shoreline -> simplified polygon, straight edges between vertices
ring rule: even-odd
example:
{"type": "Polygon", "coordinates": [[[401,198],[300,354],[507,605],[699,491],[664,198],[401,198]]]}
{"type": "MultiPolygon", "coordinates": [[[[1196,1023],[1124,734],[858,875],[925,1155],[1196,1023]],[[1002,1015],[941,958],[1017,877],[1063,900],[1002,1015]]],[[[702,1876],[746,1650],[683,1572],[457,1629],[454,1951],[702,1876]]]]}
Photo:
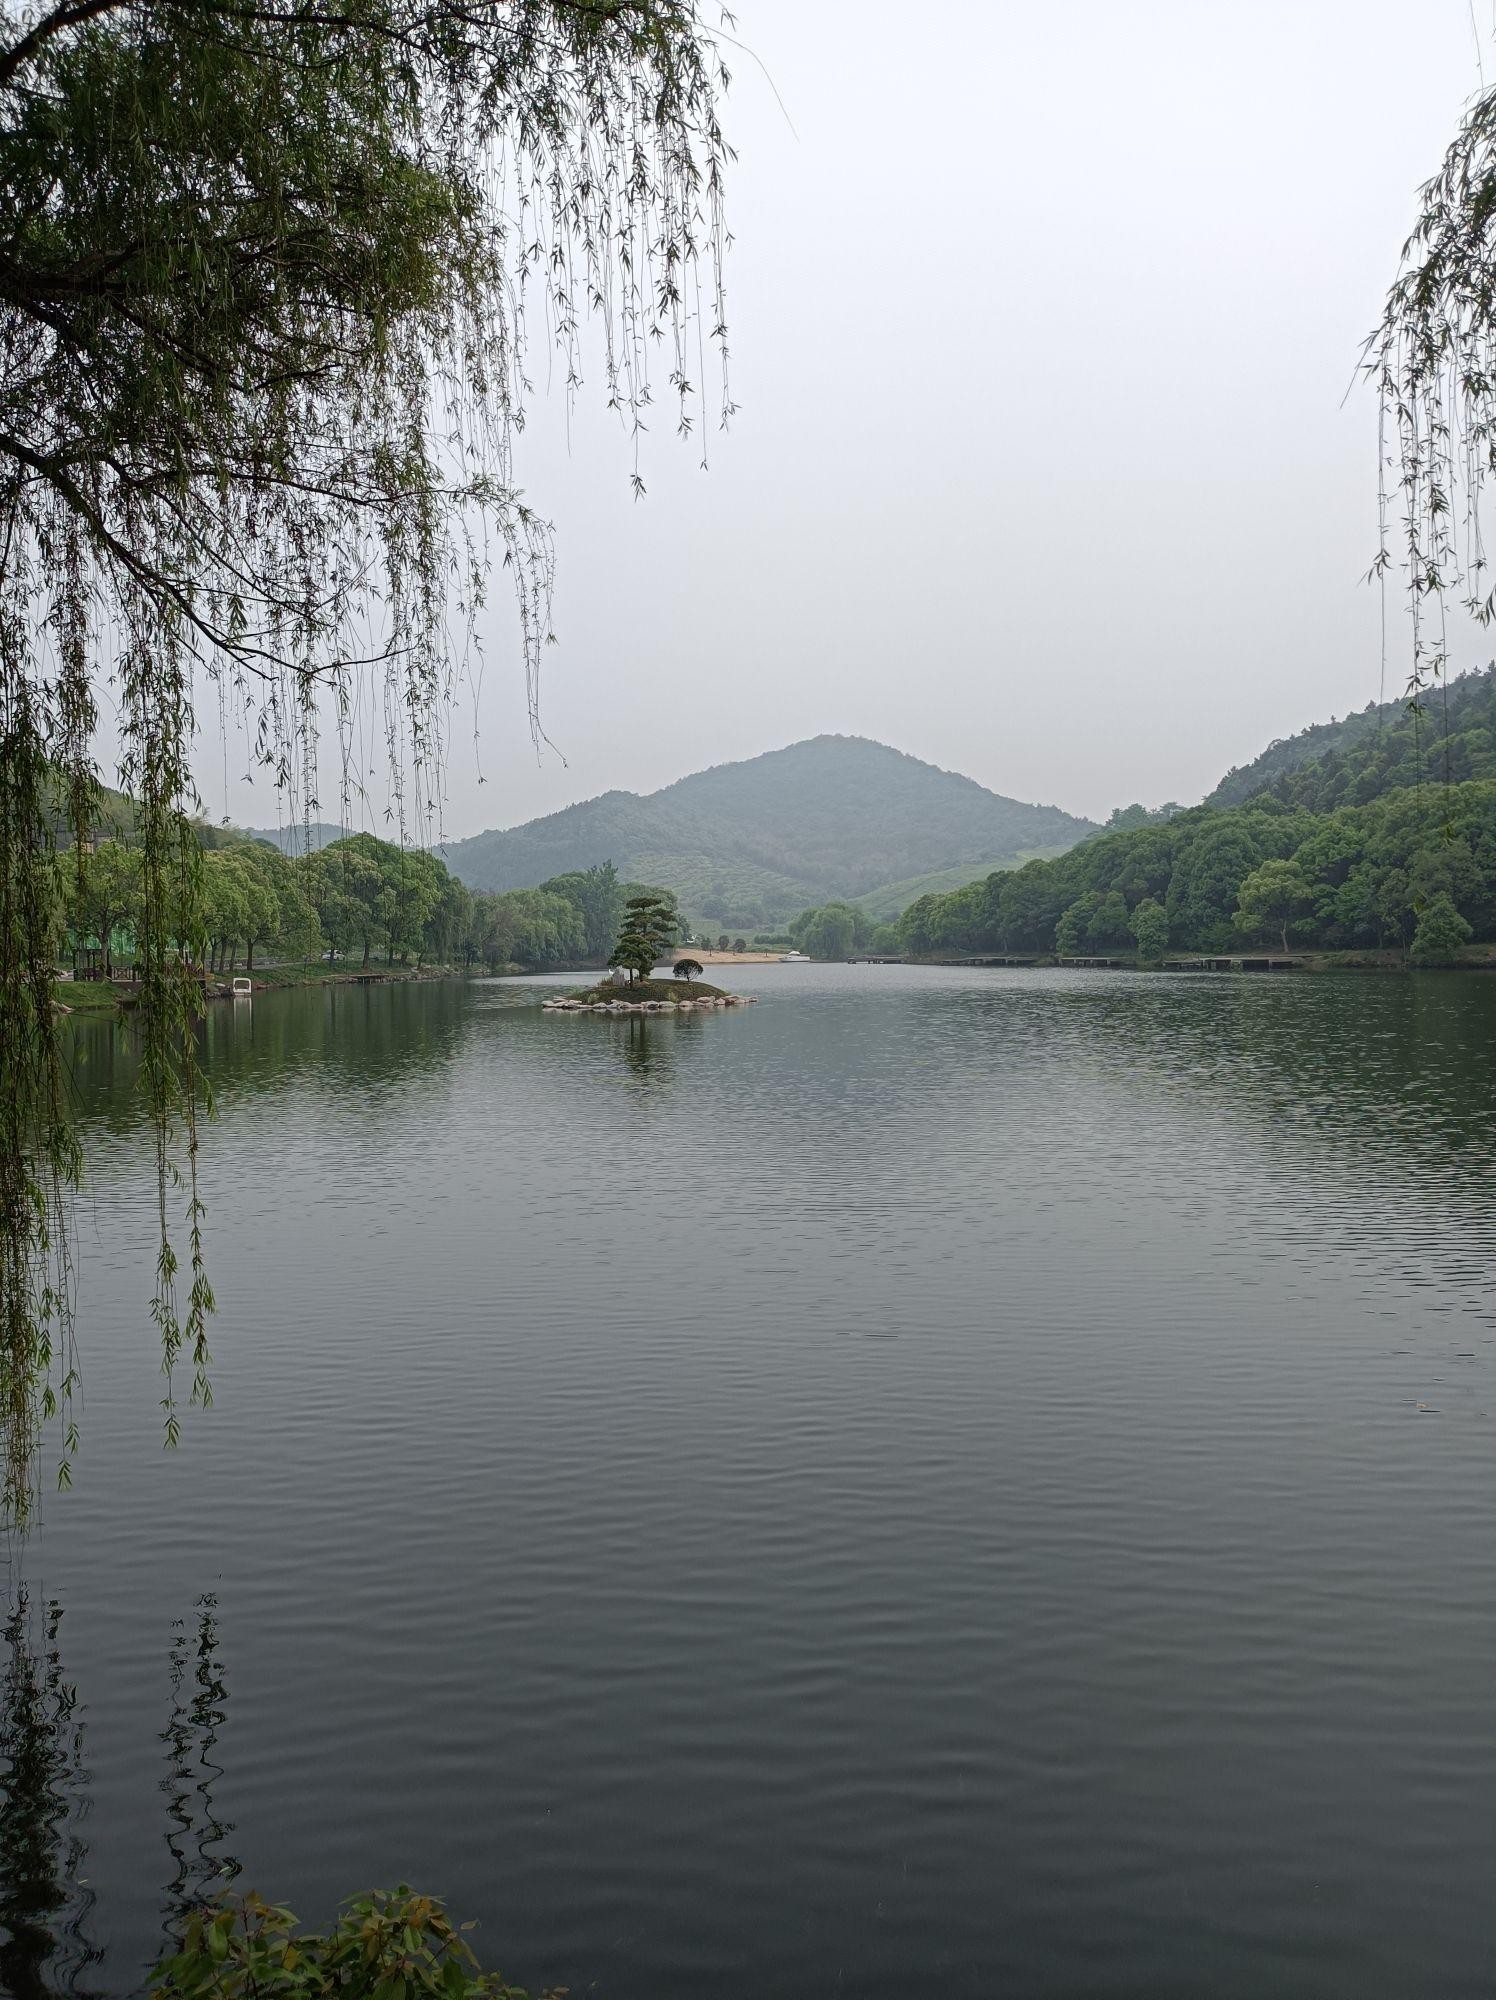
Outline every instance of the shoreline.
{"type": "MultiPolygon", "coordinates": [[[[234,999],[232,980],[250,979],[251,995],[314,986],[363,986],[392,983],[427,983],[471,978],[473,974],[450,967],[393,967],[371,964],[368,968],[279,966],[259,967],[252,972],[206,973],[203,984],[205,1000],[234,999]]],[[[85,979],[77,977],[53,980],[53,1008],[59,1013],[96,1015],[131,1011],[140,988],[135,980],[117,975],[112,978],[85,979]]]]}

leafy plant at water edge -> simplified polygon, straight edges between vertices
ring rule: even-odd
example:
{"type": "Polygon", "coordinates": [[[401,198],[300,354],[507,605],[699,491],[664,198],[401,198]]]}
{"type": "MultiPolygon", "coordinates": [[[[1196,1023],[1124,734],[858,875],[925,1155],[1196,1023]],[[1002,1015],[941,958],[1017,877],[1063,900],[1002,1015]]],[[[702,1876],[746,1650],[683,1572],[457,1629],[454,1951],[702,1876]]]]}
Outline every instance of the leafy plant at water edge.
{"type": "Polygon", "coordinates": [[[323,1996],[357,1996],[366,2000],[528,2000],[524,1992],[481,1968],[462,1931],[452,1923],[441,1903],[402,1886],[392,1892],[378,1892],[351,1900],[327,1934],[299,1932],[292,1912],[251,1896],[199,1911],[189,1918],[179,1948],[159,1964],[149,1991],[153,2000],[323,2000],[323,1996]]]}

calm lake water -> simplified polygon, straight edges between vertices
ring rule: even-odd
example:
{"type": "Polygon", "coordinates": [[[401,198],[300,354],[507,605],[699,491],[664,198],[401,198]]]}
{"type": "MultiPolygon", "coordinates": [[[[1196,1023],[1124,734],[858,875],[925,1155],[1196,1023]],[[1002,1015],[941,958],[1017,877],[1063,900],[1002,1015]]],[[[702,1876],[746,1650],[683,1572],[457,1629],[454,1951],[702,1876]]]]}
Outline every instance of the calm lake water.
{"type": "Polygon", "coordinates": [[[75,1047],[94,1165],[78,1220],[85,1429],[74,1486],[10,1563],[13,1616],[4,1746],[21,1770],[0,1820],[0,1982],[8,1992],[133,1993],[173,1908],[224,1870],[321,1922],[345,1894],[407,1879],[480,1921],[480,1954],[518,1981],[616,2000],[802,2000],[802,1996],[1490,1996],[1496,1956],[1496,977],[1266,978],[772,966],[734,976],[764,1004],[707,1018],[546,1019],[516,982],[306,992],[215,1009],[206,1036],[221,1114],[205,1141],[217,1402],[163,1455],[150,1295],[151,1190],[125,1032],[80,1024],[75,1047]]]}

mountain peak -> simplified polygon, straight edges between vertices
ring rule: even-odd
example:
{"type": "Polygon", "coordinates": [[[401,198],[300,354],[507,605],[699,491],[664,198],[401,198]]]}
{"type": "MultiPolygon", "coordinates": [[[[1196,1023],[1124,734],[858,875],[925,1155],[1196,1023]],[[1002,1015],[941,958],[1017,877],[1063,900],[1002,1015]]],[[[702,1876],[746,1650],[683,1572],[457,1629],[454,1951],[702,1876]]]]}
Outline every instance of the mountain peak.
{"type": "Polygon", "coordinates": [[[450,868],[474,889],[532,887],[554,875],[612,859],[624,875],[670,886],[691,913],[740,924],[780,924],[798,909],[834,896],[861,897],[936,875],[969,878],[1038,850],[1058,853],[1091,831],[1091,824],[1051,807],[1019,802],[867,737],[828,733],[690,774],[646,796],[616,790],[515,828],[488,832],[441,849],[450,868]]]}

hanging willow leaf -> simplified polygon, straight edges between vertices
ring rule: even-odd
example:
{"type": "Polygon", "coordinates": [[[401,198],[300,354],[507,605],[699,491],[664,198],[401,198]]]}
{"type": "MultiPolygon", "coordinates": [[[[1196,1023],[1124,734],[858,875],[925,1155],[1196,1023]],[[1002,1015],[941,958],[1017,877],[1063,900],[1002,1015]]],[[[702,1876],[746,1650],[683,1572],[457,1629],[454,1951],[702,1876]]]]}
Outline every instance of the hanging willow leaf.
{"type": "Polygon", "coordinates": [[[1425,694],[1443,677],[1448,654],[1445,602],[1449,598],[1483,624],[1496,614],[1485,536],[1486,484],[1496,464],[1496,93],[1493,89],[1474,100],[1437,173],[1421,190],[1419,213],[1378,328],[1367,344],[1365,366],[1380,396],[1380,539],[1372,574],[1384,582],[1398,564],[1393,533],[1400,538],[1412,627],[1409,705],[1415,715],[1426,712],[1425,694]]]}

